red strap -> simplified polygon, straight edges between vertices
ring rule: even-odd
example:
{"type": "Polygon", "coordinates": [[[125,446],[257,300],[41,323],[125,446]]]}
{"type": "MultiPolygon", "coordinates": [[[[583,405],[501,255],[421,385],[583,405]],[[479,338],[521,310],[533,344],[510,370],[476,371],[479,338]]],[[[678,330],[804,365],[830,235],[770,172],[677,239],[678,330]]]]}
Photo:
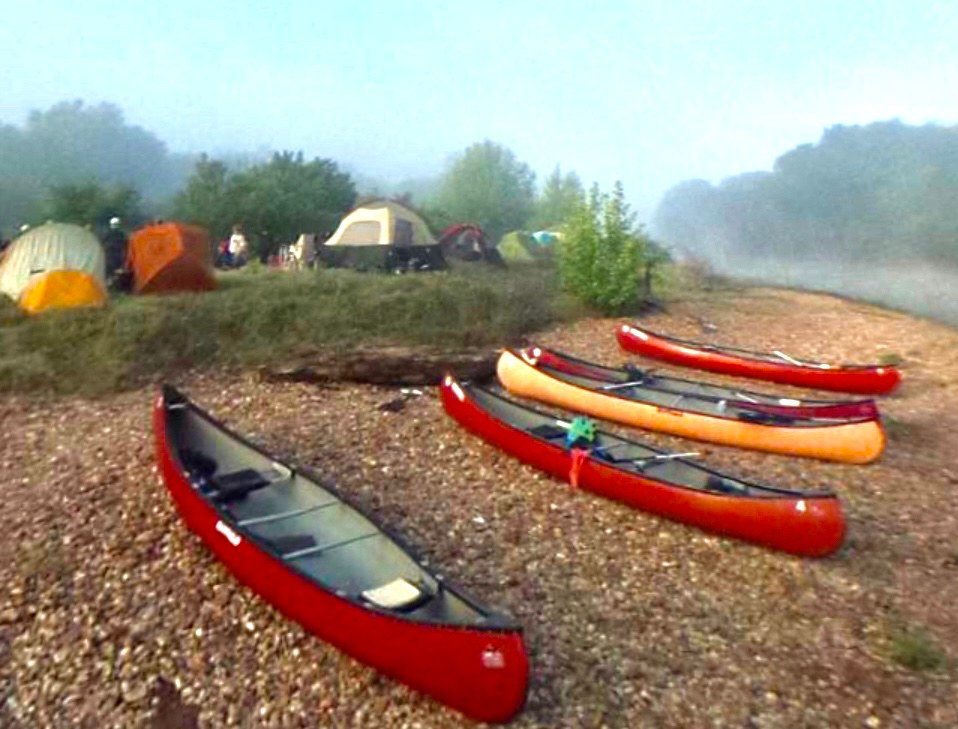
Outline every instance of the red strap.
{"type": "Polygon", "coordinates": [[[570,453],[571,459],[569,478],[570,485],[574,488],[578,488],[579,484],[579,475],[582,465],[586,460],[589,455],[589,450],[578,448],[573,448],[570,453]]]}

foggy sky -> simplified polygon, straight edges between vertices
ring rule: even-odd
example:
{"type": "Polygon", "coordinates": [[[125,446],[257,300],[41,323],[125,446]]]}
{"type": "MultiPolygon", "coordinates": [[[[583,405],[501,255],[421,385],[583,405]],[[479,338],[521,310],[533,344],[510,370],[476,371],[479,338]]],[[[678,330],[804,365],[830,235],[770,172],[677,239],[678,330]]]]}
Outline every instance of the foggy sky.
{"type": "Polygon", "coordinates": [[[7,5],[0,28],[0,122],[21,124],[31,109],[45,109],[60,100],[112,101],[124,109],[128,121],[153,131],[175,151],[253,151],[267,147],[332,158],[363,174],[396,179],[437,173],[452,153],[487,138],[506,145],[542,177],[558,163],[605,187],[619,177],[641,220],[648,220],[665,189],[686,178],[713,180],[750,170],[769,169],[776,156],[801,143],[817,141],[824,127],[898,117],[909,123],[958,123],[958,3],[869,1],[777,3],[739,1],[657,3],[649,2],[362,2],[182,2],[144,3],[35,0],[7,5]]]}

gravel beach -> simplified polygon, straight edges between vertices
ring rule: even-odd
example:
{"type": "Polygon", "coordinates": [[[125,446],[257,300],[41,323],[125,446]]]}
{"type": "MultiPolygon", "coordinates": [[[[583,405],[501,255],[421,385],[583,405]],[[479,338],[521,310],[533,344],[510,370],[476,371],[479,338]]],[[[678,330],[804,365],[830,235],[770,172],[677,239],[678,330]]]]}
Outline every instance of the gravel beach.
{"type": "MultiPolygon", "coordinates": [[[[316,469],[475,597],[523,623],[532,669],[528,702],[513,727],[742,727],[757,728],[884,727],[954,729],[958,720],[958,331],[928,321],[825,295],[751,288],[690,298],[642,319],[650,328],[685,337],[840,362],[867,362],[894,355],[902,358],[903,386],[880,403],[890,439],[884,456],[872,466],[834,464],[695,443],[706,462],[730,473],[799,489],[833,488],[842,498],[849,525],[845,546],[830,559],[805,560],[705,533],[572,489],[489,447],[444,415],[433,387],[395,413],[379,409],[398,392],[370,386],[269,383],[245,372],[197,372],[177,382],[198,404],[279,457],[316,469]]],[[[462,716],[380,675],[307,634],[237,582],[181,523],[154,468],[150,415],[154,386],[92,400],[0,395],[0,727],[31,729],[35,727],[378,727],[394,729],[471,726],[462,716]]],[[[691,379],[733,380],[629,358],[614,342],[615,319],[590,319],[542,333],[535,341],[608,365],[631,361],[691,379]]],[[[676,450],[690,450],[691,442],[632,430],[632,437],[676,450]]],[[[750,389],[798,393],[796,389],[750,381],[750,389]]]]}

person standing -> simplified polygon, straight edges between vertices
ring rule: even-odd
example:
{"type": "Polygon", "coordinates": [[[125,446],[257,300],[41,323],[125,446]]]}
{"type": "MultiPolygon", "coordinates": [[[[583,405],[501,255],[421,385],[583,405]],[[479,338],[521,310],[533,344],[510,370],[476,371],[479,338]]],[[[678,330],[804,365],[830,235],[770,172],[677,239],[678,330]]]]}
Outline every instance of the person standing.
{"type": "Polygon", "coordinates": [[[109,222],[109,228],[103,239],[103,244],[105,252],[105,257],[107,280],[108,285],[114,289],[123,290],[128,287],[130,277],[128,267],[128,238],[120,226],[121,220],[117,217],[112,217],[109,222]]]}
{"type": "Polygon", "coordinates": [[[248,243],[243,233],[242,226],[238,224],[233,226],[233,232],[230,238],[229,245],[229,250],[232,265],[237,268],[245,265],[248,255],[248,243]]]}

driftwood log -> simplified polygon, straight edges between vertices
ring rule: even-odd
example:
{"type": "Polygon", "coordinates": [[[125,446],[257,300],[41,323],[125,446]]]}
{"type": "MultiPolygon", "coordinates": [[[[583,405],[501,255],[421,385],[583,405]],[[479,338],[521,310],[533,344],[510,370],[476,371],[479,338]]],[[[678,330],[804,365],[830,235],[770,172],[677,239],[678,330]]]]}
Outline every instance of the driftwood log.
{"type": "Polygon", "coordinates": [[[364,347],[346,351],[319,351],[299,358],[293,362],[262,367],[258,372],[260,378],[269,381],[302,382],[321,384],[337,382],[349,382],[393,386],[413,386],[438,385],[446,372],[453,372],[459,379],[479,381],[492,377],[500,350],[496,348],[461,348],[455,349],[412,347],[364,347]]]}

